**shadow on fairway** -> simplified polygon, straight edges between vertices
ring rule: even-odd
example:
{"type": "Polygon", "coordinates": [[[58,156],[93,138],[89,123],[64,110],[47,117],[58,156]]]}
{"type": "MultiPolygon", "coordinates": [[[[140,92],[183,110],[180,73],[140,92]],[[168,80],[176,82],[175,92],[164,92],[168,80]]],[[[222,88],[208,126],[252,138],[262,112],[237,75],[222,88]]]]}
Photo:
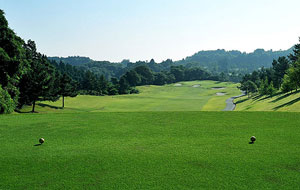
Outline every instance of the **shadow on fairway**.
{"type": "Polygon", "coordinates": [[[28,111],[24,112],[26,111],[15,110],[15,112],[24,114],[37,113],[39,112],[37,112],[28,111]]]}
{"type": "Polygon", "coordinates": [[[33,146],[41,146],[43,144],[36,144],[33,146]]]}
{"type": "Polygon", "coordinates": [[[63,109],[61,107],[53,106],[46,104],[40,103],[36,104],[42,107],[46,107],[54,109],[63,109]]]}
{"type": "Polygon", "coordinates": [[[254,144],[254,142],[249,142],[249,144],[254,144]]]}
{"type": "Polygon", "coordinates": [[[242,99],[244,100],[239,100],[235,102],[235,104],[239,104],[249,100],[251,99],[242,99]]]}
{"type": "Polygon", "coordinates": [[[251,98],[254,100],[257,100],[261,98],[263,96],[261,95],[257,95],[251,98]]]}
{"type": "Polygon", "coordinates": [[[299,101],[300,101],[300,97],[298,98],[297,98],[293,100],[281,105],[274,108],[273,109],[273,110],[277,110],[283,107],[290,106],[294,104],[299,101]]]}
{"type": "MultiPolygon", "coordinates": [[[[276,99],[272,101],[274,103],[285,98],[289,97],[291,95],[299,93],[299,91],[295,91],[295,92],[284,94],[284,95],[279,97],[276,99]]],[[[282,92],[282,94],[283,94],[283,93],[282,92]]]]}

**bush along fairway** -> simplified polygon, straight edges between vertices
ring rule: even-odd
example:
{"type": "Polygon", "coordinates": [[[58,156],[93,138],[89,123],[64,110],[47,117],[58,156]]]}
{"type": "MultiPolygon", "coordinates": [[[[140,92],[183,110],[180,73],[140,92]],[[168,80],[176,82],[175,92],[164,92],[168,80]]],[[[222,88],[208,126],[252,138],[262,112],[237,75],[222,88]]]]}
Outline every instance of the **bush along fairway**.
{"type": "Polygon", "coordinates": [[[34,114],[0,115],[0,143],[1,147],[0,166],[0,189],[298,189],[300,180],[300,113],[270,112],[152,112],[106,113],[97,113],[34,114]],[[44,138],[44,144],[36,146],[40,137],[44,138]],[[251,145],[250,136],[256,136],[256,141],[251,145]]]}

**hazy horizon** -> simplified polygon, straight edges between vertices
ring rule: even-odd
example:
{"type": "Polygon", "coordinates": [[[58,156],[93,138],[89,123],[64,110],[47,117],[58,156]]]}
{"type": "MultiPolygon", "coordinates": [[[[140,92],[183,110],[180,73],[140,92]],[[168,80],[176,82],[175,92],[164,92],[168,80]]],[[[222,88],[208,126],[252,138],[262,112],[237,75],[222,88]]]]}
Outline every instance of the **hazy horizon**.
{"type": "Polygon", "coordinates": [[[15,0],[6,1],[0,0],[0,9],[4,10],[10,26],[17,34],[25,40],[31,39],[35,41],[40,52],[49,56],[65,57],[70,56],[82,56],[89,57],[94,60],[105,60],[115,62],[119,62],[124,59],[128,59],[134,62],[140,60],[149,60],[153,58],[157,63],[167,59],[180,60],[199,51],[208,50],[224,49],[228,51],[235,50],[248,53],[260,48],[275,51],[288,49],[298,42],[300,34],[300,28],[297,24],[299,1],[293,0],[280,1],[258,0],[243,2],[235,0],[224,1],[216,0],[210,2],[191,0],[184,1],[174,0],[155,0],[148,2],[135,0],[123,1],[118,0],[106,1],[89,0],[84,2],[77,0],[67,0],[63,1],[55,0],[36,1],[32,0],[22,2],[15,0]]]}
{"type": "MultiPolygon", "coordinates": [[[[49,57],[57,57],[61,58],[76,57],[86,57],[92,59],[94,61],[107,61],[117,63],[119,63],[125,60],[128,60],[132,62],[143,61],[149,62],[152,60],[137,60],[133,61],[129,59],[123,59],[119,61],[103,60],[99,60],[91,58],[92,57],[77,55],[60,56],[53,55],[53,56],[46,55],[49,57]]],[[[159,62],[166,61],[167,59],[171,59],[172,61],[179,61],[188,57],[192,56],[197,53],[203,51],[211,51],[224,50],[228,52],[233,51],[240,51],[242,53],[248,53],[246,54],[254,53],[254,51],[258,49],[262,49],[264,48],[258,48],[250,52],[243,52],[239,50],[231,50],[221,49],[205,50],[200,50],[196,52],[195,51],[192,55],[188,55],[182,58],[177,60],[173,60],[174,59],[169,58],[159,61],[158,61],[154,59],[156,63],[161,63],[159,62]]],[[[286,51],[293,47],[291,47],[287,49],[281,49],[277,50],[269,49],[267,50],[265,48],[264,51],[271,51],[272,50],[273,52],[282,51],[286,51]]]]}

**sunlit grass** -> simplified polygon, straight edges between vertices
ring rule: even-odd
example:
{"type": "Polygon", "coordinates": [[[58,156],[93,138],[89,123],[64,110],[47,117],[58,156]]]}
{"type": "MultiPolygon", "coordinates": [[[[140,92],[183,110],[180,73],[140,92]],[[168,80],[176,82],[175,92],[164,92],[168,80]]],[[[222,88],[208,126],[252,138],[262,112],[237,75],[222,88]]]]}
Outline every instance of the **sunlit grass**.
{"type": "Polygon", "coordinates": [[[0,189],[298,189],[300,178],[300,147],[300,113],[264,112],[184,112],[123,112],[121,113],[88,113],[54,114],[28,114],[4,115],[0,116],[0,142],[1,146],[0,167],[0,189]],[[40,146],[34,146],[40,137],[45,138],[45,143],[40,146]],[[248,144],[252,135],[257,136],[257,141],[253,144],[248,144]]]}
{"type": "Polygon", "coordinates": [[[240,98],[236,99],[235,101],[237,104],[236,110],[239,111],[280,111],[299,112],[300,110],[300,93],[298,92],[295,92],[291,93],[286,93],[288,94],[279,93],[273,96],[274,97],[268,96],[255,96],[251,98],[248,98],[247,96],[240,98]]]}
{"type": "MultiPolygon", "coordinates": [[[[144,86],[138,87],[140,93],[138,94],[111,96],[79,96],[75,98],[65,98],[65,109],[61,111],[61,100],[54,102],[40,102],[35,110],[40,113],[59,112],[117,112],[140,111],[220,111],[224,109],[226,105],[225,101],[228,97],[239,95],[240,91],[236,88],[237,84],[233,83],[210,81],[193,81],[191,82],[180,82],[181,86],[177,86],[173,84],[162,86],[144,86]],[[225,96],[217,96],[216,92],[224,92],[225,96]],[[225,89],[216,90],[211,87],[225,87],[225,89]],[[192,87],[195,85],[201,85],[198,87],[192,87]]],[[[31,107],[27,106],[21,111],[26,112],[31,111],[31,107]]]]}

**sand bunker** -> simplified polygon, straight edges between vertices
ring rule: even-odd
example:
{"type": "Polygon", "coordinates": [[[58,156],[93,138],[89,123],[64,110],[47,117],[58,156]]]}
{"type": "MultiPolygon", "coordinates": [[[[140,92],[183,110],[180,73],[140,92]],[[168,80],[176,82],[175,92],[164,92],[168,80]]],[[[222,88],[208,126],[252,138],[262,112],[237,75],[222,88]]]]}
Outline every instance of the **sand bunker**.
{"type": "Polygon", "coordinates": [[[217,90],[221,90],[226,88],[224,87],[214,87],[210,89],[217,90]]]}
{"type": "Polygon", "coordinates": [[[177,84],[173,85],[177,87],[179,86],[181,86],[183,85],[179,83],[177,84]]]}
{"type": "Polygon", "coordinates": [[[198,84],[196,85],[191,86],[194,88],[197,88],[201,86],[198,84]]]}
{"type": "Polygon", "coordinates": [[[226,93],[220,92],[221,93],[216,93],[217,96],[222,96],[226,95],[226,93]]]}

